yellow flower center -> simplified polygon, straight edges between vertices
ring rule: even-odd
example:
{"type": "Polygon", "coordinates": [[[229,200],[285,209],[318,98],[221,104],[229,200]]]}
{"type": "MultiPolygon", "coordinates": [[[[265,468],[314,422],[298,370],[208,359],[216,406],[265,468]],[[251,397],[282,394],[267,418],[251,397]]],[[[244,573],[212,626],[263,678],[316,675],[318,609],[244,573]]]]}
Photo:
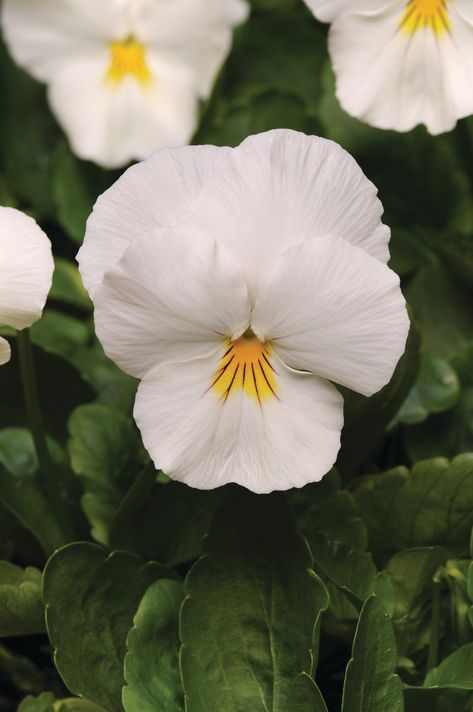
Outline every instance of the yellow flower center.
{"type": "Polygon", "coordinates": [[[231,395],[243,390],[247,396],[257,401],[260,405],[264,400],[277,398],[276,372],[270,360],[272,350],[270,344],[262,342],[250,332],[248,332],[236,341],[228,341],[228,347],[221,360],[210,387],[226,401],[231,395]]]}
{"type": "Polygon", "coordinates": [[[401,23],[401,28],[411,35],[424,28],[432,30],[435,35],[439,36],[450,30],[450,20],[447,5],[450,0],[409,0],[406,7],[401,23]]]}
{"type": "Polygon", "coordinates": [[[144,85],[151,81],[152,75],[147,63],[145,53],[145,49],[143,45],[132,38],[121,41],[115,41],[110,44],[111,60],[109,68],[107,72],[107,79],[114,84],[119,84],[127,76],[131,76],[144,85]]]}

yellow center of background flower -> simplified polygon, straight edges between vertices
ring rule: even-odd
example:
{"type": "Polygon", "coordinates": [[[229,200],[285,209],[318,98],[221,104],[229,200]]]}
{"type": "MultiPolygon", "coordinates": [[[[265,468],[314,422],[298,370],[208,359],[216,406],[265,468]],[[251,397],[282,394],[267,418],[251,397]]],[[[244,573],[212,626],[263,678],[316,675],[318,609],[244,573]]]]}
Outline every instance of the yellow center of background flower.
{"type": "Polygon", "coordinates": [[[152,77],[151,72],[146,62],[145,49],[143,45],[132,38],[122,41],[118,41],[110,43],[111,60],[107,75],[108,80],[114,84],[118,84],[127,76],[131,76],[143,85],[149,83],[152,77]]]}
{"type": "Polygon", "coordinates": [[[409,0],[401,22],[401,27],[411,35],[425,28],[432,30],[434,34],[438,36],[450,30],[450,23],[447,5],[449,0],[409,0]]]}
{"type": "Polygon", "coordinates": [[[247,395],[261,404],[264,400],[277,398],[276,372],[270,362],[271,348],[268,343],[263,343],[253,335],[245,335],[237,340],[228,342],[228,347],[221,361],[212,381],[211,388],[221,396],[225,401],[233,394],[243,389],[247,395]]]}

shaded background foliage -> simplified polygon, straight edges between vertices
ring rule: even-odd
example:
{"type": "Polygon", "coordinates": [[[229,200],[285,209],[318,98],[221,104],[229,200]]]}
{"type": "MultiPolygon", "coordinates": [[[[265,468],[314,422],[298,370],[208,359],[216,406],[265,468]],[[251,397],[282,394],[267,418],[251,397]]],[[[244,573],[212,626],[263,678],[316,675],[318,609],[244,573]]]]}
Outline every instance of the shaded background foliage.
{"type": "Polygon", "coordinates": [[[282,126],[332,138],[350,151],[379,190],[387,223],[392,227],[391,266],[400,274],[413,319],[408,347],[390,384],[370,399],[346,392],[344,442],[336,468],[321,482],[284,495],[256,497],[232,487],[203,493],[169,481],[150,466],[131,415],[136,383],[106,359],[94,335],[91,306],[73,261],[95,198],[119,176],[76,159],[47,108],[44,89],[14,65],[3,45],[0,51],[0,203],[25,209],[39,221],[52,239],[56,261],[54,283],[43,319],[31,328],[42,403],[54,466],[68,527],[51,517],[20,395],[21,386],[16,359],[0,370],[0,710],[28,712],[181,712],[228,711],[329,712],[456,712],[473,709],[473,552],[469,541],[473,522],[473,423],[473,150],[473,119],[462,122],[454,133],[432,139],[422,127],[406,135],[372,129],[347,116],[337,104],[326,46],[326,28],[318,24],[299,0],[253,0],[251,19],[236,31],[233,50],[203,111],[194,142],[233,146],[252,133],[282,126]]]}

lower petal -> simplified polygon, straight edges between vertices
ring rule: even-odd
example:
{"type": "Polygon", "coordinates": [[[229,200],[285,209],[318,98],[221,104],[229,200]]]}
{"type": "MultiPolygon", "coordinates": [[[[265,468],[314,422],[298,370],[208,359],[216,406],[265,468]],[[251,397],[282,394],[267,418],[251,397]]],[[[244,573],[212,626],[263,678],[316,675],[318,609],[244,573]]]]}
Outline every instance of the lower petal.
{"type": "Polygon", "coordinates": [[[10,360],[11,356],[11,351],[10,346],[7,340],[0,336],[0,366],[6,364],[10,360]]]}
{"type": "Polygon", "coordinates": [[[223,353],[222,348],[209,356],[185,362],[165,364],[155,369],[145,377],[139,387],[134,414],[145,445],[156,465],[171,477],[199,489],[209,489],[235,482],[257,493],[300,487],[322,478],[334,463],[340,446],[340,435],[343,422],[343,400],[338,391],[328,382],[310,374],[293,371],[274,359],[276,394],[259,400],[242,386],[233,388],[228,398],[212,386],[223,353]]]}

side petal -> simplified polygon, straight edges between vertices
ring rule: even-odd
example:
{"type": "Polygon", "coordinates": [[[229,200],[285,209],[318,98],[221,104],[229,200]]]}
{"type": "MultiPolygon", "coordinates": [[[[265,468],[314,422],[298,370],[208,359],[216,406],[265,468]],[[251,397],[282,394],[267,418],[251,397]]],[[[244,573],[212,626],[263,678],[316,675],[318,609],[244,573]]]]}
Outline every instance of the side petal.
{"type": "Polygon", "coordinates": [[[0,207],[0,325],[7,325],[20,330],[29,327],[40,318],[51,286],[54,264],[49,239],[32,218],[13,208],[0,207]]]}
{"type": "Polygon", "coordinates": [[[369,396],[381,389],[390,379],[397,363],[405,348],[409,325],[405,301],[400,289],[398,276],[385,265],[340,238],[326,238],[303,243],[289,249],[282,255],[258,295],[252,318],[252,330],[261,338],[270,341],[276,353],[291,367],[308,371],[369,396]]]}
{"type": "Polygon", "coordinates": [[[123,23],[123,14],[118,12],[115,0],[27,0],[3,0],[1,14],[1,24],[7,44],[12,55],[19,65],[25,68],[39,80],[48,81],[53,78],[66,62],[79,56],[86,56],[88,52],[96,50],[127,31],[123,23]]]}
{"type": "Polygon", "coordinates": [[[89,56],[68,62],[57,72],[48,89],[48,97],[53,110],[69,139],[75,153],[81,158],[93,161],[107,168],[117,168],[127,164],[132,160],[141,160],[148,157],[154,150],[163,146],[181,146],[189,141],[195,129],[198,103],[193,74],[188,67],[156,58],[152,52],[147,52],[146,61],[152,79],[144,85],[132,76],[125,76],[117,86],[106,79],[110,61],[110,54],[107,48],[102,48],[89,56]]]}
{"type": "Polygon", "coordinates": [[[439,46],[442,55],[443,71],[443,78],[445,89],[446,103],[455,118],[463,118],[473,114],[473,4],[464,2],[458,2],[449,5],[449,17],[451,25],[450,33],[443,38],[439,46]]]}
{"type": "Polygon", "coordinates": [[[83,281],[91,296],[100,284],[106,271],[114,268],[126,249],[136,237],[160,226],[172,226],[177,223],[181,214],[196,197],[213,174],[216,166],[228,149],[205,146],[187,146],[182,148],[159,150],[142,163],[129,168],[112,187],[99,198],[88,221],[84,243],[77,256],[83,281]]]}
{"type": "Polygon", "coordinates": [[[389,229],[381,223],[382,207],[375,187],[364,175],[355,160],[337,144],[325,139],[306,135],[290,130],[275,130],[249,137],[238,147],[223,158],[213,178],[183,216],[182,220],[221,241],[238,254],[244,264],[252,294],[256,294],[262,275],[281,252],[292,244],[330,234],[338,235],[359,246],[378,259],[386,262],[389,256],[388,249],[389,229]]]}
{"type": "MultiPolygon", "coordinates": [[[[353,10],[353,0],[305,0],[305,2],[315,15],[315,17],[323,22],[331,22],[337,17],[342,14],[347,13],[353,10]]],[[[356,4],[356,11],[361,12],[379,9],[380,5],[380,0],[358,0],[356,4]]],[[[391,0],[385,0],[385,5],[391,0]]]]}
{"type": "Polygon", "coordinates": [[[248,294],[243,272],[234,256],[207,236],[169,228],[153,231],[135,240],[127,250],[114,270],[106,273],[103,283],[95,295],[95,320],[97,334],[107,354],[125,371],[141,378],[151,369],[165,361],[186,359],[205,354],[229,338],[237,338],[248,328],[250,318],[248,294]]]}
{"type": "Polygon", "coordinates": [[[10,360],[11,356],[11,349],[8,341],[2,337],[0,337],[0,365],[4,365],[10,360]]]}
{"type": "Polygon", "coordinates": [[[221,351],[206,357],[185,362],[164,364],[148,374],[139,386],[134,415],[141,432],[144,443],[156,465],[173,478],[200,489],[211,489],[234,481],[258,494],[299,487],[322,478],[334,463],[340,446],[340,434],[343,423],[343,399],[333,385],[312,375],[299,373],[277,363],[278,397],[259,404],[241,389],[225,401],[208,388],[221,355],[221,351]]]}

